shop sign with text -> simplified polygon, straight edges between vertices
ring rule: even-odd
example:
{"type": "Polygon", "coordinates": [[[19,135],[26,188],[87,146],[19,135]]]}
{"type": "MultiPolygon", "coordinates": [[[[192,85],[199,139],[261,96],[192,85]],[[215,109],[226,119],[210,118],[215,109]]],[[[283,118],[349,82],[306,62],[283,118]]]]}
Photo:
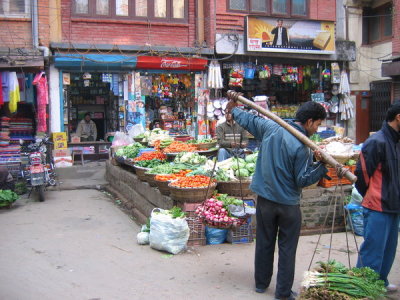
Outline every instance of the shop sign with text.
{"type": "Polygon", "coordinates": [[[173,70],[188,70],[197,71],[204,70],[207,65],[207,60],[203,59],[195,58],[184,58],[166,57],[138,56],[136,68],[139,69],[150,69],[173,70]]]}

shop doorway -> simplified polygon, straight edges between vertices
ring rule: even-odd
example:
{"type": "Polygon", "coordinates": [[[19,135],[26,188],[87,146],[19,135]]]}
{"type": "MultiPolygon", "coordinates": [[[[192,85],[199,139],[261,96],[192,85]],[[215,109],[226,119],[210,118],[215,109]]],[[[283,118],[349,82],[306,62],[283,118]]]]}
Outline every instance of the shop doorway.
{"type": "Polygon", "coordinates": [[[90,112],[92,121],[96,124],[97,132],[97,141],[106,140],[109,133],[119,130],[120,125],[118,121],[119,115],[119,99],[112,86],[111,74],[97,73],[93,72],[89,73],[70,73],[70,77],[69,84],[64,86],[67,98],[65,102],[64,113],[67,118],[68,133],[70,138],[76,133],[79,122],[83,120],[86,113],[90,112]]]}
{"type": "Polygon", "coordinates": [[[374,132],[380,130],[382,126],[382,123],[385,119],[386,112],[389,107],[391,103],[391,85],[392,85],[390,81],[374,81],[376,82],[371,82],[370,87],[371,92],[370,115],[370,131],[374,132]]]}

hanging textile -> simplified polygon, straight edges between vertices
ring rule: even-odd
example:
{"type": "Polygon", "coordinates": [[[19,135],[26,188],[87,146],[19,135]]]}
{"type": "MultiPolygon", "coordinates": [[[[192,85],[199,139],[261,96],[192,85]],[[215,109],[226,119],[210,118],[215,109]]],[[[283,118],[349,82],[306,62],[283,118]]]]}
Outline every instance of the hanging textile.
{"type": "Polygon", "coordinates": [[[9,102],[9,72],[7,71],[4,72],[3,71],[1,75],[2,79],[2,92],[3,102],[9,102]]]}
{"type": "Polygon", "coordinates": [[[16,72],[10,72],[9,75],[9,109],[11,113],[14,113],[17,109],[17,104],[20,100],[20,93],[18,80],[16,72]]]}
{"type": "Polygon", "coordinates": [[[47,80],[46,76],[44,72],[39,72],[35,77],[32,84],[36,86],[37,98],[37,104],[38,108],[37,113],[37,118],[38,122],[37,131],[42,132],[46,132],[47,130],[47,109],[46,105],[48,104],[48,91],[47,80]]]}
{"type": "Polygon", "coordinates": [[[2,75],[0,72],[0,107],[4,104],[3,95],[2,80],[2,75]]]}

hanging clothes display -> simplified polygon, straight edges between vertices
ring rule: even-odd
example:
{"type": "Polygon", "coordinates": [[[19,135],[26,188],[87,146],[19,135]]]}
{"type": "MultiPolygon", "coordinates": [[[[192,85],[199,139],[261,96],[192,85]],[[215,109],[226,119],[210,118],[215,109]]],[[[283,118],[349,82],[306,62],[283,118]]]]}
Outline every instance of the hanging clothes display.
{"type": "Polygon", "coordinates": [[[0,74],[0,107],[4,104],[3,95],[2,79],[2,74],[0,74]]]}
{"type": "Polygon", "coordinates": [[[19,84],[16,72],[10,72],[9,75],[9,83],[8,81],[9,87],[9,109],[11,113],[12,113],[16,112],[17,108],[18,102],[20,102],[20,95],[19,84]]]}
{"type": "Polygon", "coordinates": [[[2,93],[3,103],[8,102],[9,102],[9,72],[7,71],[1,73],[2,81],[2,93]]]}
{"type": "Polygon", "coordinates": [[[39,72],[35,77],[32,84],[36,86],[37,96],[37,104],[38,108],[37,113],[37,118],[38,122],[37,131],[42,132],[46,132],[47,130],[47,120],[46,116],[47,112],[48,96],[48,92],[47,79],[45,73],[46,72],[39,72]]]}

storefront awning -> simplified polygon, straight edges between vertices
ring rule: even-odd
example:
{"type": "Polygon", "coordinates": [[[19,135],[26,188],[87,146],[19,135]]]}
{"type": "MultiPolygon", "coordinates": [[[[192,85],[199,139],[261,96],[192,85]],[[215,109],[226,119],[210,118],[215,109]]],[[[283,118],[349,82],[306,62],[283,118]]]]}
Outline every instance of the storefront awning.
{"type": "Polygon", "coordinates": [[[175,70],[200,71],[205,70],[207,66],[208,61],[204,59],[196,58],[187,58],[167,57],[145,56],[137,56],[137,62],[136,69],[140,69],[175,70]]]}
{"type": "Polygon", "coordinates": [[[72,54],[56,53],[54,61],[55,67],[63,69],[69,69],[69,70],[78,68],[81,70],[120,70],[135,69],[137,61],[137,56],[116,55],[94,54],[72,54]]]}

